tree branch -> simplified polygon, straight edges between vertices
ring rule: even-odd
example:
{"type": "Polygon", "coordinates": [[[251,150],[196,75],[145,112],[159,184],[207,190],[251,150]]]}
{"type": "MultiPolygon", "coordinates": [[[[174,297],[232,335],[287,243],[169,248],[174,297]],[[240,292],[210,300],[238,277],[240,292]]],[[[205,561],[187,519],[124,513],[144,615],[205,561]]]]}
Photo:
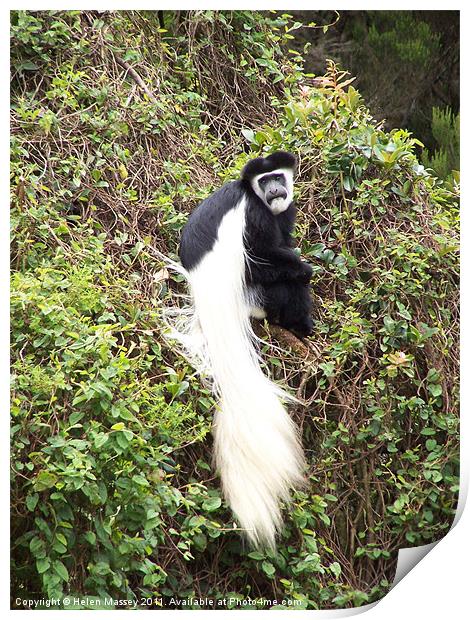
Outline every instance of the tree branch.
{"type": "Polygon", "coordinates": [[[148,97],[153,103],[157,103],[157,100],[155,96],[152,92],[147,86],[143,80],[133,67],[116,54],[113,50],[111,50],[115,59],[117,63],[127,71],[132,77],[141,89],[146,93],[148,97]]]}

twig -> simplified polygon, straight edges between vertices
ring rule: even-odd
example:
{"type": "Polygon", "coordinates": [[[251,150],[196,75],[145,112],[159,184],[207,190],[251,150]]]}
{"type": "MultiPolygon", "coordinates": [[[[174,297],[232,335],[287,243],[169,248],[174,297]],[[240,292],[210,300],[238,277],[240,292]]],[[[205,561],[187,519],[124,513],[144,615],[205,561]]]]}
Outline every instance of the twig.
{"type": "Polygon", "coordinates": [[[153,103],[157,103],[157,100],[155,96],[152,92],[147,86],[136,70],[125,61],[121,58],[112,50],[111,50],[116,61],[119,65],[125,69],[132,77],[142,90],[146,93],[148,97],[153,103]]]}

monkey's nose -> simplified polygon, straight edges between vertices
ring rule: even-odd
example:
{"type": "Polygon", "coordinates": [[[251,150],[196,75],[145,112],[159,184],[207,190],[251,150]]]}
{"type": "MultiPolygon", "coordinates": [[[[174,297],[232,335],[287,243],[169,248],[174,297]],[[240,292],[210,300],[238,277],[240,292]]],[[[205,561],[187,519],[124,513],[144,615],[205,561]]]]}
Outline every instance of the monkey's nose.
{"type": "Polygon", "coordinates": [[[281,188],[275,188],[273,189],[268,191],[266,198],[268,203],[269,203],[276,198],[280,197],[285,199],[287,197],[287,193],[285,189],[281,188]]]}

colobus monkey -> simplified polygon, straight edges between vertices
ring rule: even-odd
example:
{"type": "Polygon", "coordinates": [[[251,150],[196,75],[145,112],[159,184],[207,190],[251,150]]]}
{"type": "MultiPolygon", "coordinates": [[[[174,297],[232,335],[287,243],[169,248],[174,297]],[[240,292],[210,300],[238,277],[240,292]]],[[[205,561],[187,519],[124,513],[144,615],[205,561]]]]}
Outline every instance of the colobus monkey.
{"type": "Polygon", "coordinates": [[[240,179],[227,184],[206,199],[194,210],[183,230],[180,247],[180,257],[190,285],[194,306],[193,332],[183,342],[210,371],[220,403],[213,422],[215,464],[221,476],[224,494],[243,530],[254,545],[274,547],[276,534],[281,526],[280,500],[289,500],[289,488],[303,483],[304,457],[297,429],[281,403],[290,397],[262,373],[249,316],[268,319],[302,336],[310,334],[312,327],[309,286],[312,270],[293,250],[291,235],[295,218],[293,199],[293,177],[296,161],[294,156],[286,152],[276,152],[265,158],[261,157],[251,160],[242,171],[240,179]]]}

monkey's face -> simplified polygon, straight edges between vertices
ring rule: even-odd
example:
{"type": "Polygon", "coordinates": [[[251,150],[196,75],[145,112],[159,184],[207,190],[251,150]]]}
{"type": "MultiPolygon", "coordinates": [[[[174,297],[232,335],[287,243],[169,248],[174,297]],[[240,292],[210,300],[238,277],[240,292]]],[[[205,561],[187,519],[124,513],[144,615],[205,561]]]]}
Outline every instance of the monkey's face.
{"type": "Polygon", "coordinates": [[[287,209],[293,200],[293,171],[287,168],[275,170],[271,172],[254,176],[251,182],[253,190],[257,195],[272,212],[275,216],[287,209]]]}

